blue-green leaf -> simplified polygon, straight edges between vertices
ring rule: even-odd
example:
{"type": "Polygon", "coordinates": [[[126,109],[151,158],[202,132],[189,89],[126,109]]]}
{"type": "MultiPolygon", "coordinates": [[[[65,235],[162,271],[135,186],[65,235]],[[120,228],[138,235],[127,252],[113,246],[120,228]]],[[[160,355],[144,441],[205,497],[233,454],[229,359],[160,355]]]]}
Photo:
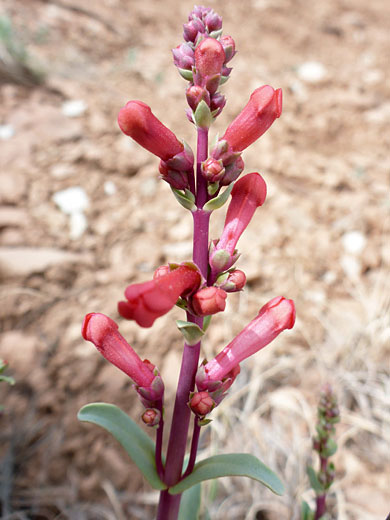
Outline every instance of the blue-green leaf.
{"type": "Polygon", "coordinates": [[[314,520],[314,513],[306,501],[302,501],[301,510],[301,520],[314,520]]]}
{"type": "Polygon", "coordinates": [[[169,489],[169,493],[174,494],[181,493],[187,489],[205,480],[213,479],[225,476],[245,476],[258,481],[267,487],[276,494],[282,495],[284,491],[284,487],[282,483],[275,473],[274,473],[258,459],[252,455],[236,453],[230,454],[217,455],[204,460],[196,464],[192,473],[177,484],[169,489]]]}
{"type": "Polygon", "coordinates": [[[201,500],[201,486],[202,485],[198,484],[186,490],[183,494],[181,500],[178,520],[198,520],[200,508],[201,500]]]}
{"type": "Polygon", "coordinates": [[[312,488],[316,493],[317,494],[321,494],[325,492],[324,488],[318,479],[318,477],[314,469],[310,466],[309,465],[306,469],[310,484],[312,488]]]}
{"type": "Polygon", "coordinates": [[[154,443],[138,425],[126,414],[115,405],[104,403],[92,403],[82,407],[78,414],[78,420],[83,421],[90,422],[98,425],[110,432],[120,443],[133,461],[141,471],[146,479],[153,488],[159,490],[166,489],[166,485],[161,481],[156,470],[154,453],[155,449],[154,443]]]}

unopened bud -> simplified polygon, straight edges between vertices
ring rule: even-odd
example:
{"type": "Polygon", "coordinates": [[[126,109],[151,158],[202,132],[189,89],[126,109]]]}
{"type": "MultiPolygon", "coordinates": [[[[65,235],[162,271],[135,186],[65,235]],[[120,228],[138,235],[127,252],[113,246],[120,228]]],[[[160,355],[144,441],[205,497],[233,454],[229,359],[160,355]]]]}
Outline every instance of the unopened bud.
{"type": "Polygon", "coordinates": [[[235,48],[235,43],[232,37],[228,35],[220,37],[220,42],[224,49],[225,53],[225,64],[231,60],[236,53],[235,48]]]}
{"type": "Polygon", "coordinates": [[[222,18],[213,10],[209,12],[205,18],[205,24],[209,33],[219,30],[222,28],[222,18]]]}
{"type": "Polygon", "coordinates": [[[210,107],[210,95],[208,91],[200,86],[195,85],[191,85],[186,92],[186,96],[188,104],[194,112],[199,104],[203,99],[210,107]]]}
{"type": "Polygon", "coordinates": [[[146,409],[142,416],[142,420],[147,426],[152,427],[158,425],[161,419],[161,412],[155,408],[150,408],[146,409]]]}
{"type": "Polygon", "coordinates": [[[202,163],[201,167],[202,175],[206,178],[208,182],[218,182],[224,175],[225,171],[222,160],[217,160],[210,157],[202,163]]]}
{"type": "Polygon", "coordinates": [[[211,76],[220,73],[225,59],[225,53],[221,43],[213,38],[206,38],[195,48],[195,65],[197,70],[203,78],[204,77],[211,76]]]}
{"type": "Polygon", "coordinates": [[[190,400],[189,405],[192,411],[198,416],[203,417],[211,412],[214,407],[215,407],[215,403],[207,391],[198,392],[194,393],[194,394],[190,400]]]}
{"type": "Polygon", "coordinates": [[[220,288],[227,292],[234,292],[241,291],[245,285],[246,281],[246,276],[244,272],[240,270],[236,269],[231,272],[224,273],[217,278],[216,285],[220,288]]]}
{"type": "Polygon", "coordinates": [[[194,51],[189,43],[182,43],[172,50],[174,61],[175,66],[181,69],[191,70],[195,62],[194,55],[194,51]]]}
{"type": "Polygon", "coordinates": [[[203,316],[212,315],[225,310],[226,303],[227,293],[223,290],[213,286],[201,289],[194,294],[191,300],[191,304],[194,311],[198,316],[203,316]]]}

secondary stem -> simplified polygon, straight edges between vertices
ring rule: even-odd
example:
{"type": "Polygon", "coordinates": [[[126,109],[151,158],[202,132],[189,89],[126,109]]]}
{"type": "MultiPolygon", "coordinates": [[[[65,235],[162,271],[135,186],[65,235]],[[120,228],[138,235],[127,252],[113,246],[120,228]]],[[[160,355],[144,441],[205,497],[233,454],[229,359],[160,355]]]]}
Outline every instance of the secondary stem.
{"type": "MultiPolygon", "coordinates": [[[[196,372],[198,367],[201,341],[190,347],[185,342],[174,408],[168,445],[164,481],[170,487],[177,483],[181,477],[187,441],[189,424],[191,412],[188,406],[189,394],[194,389],[196,372]]],[[[194,225],[193,244],[193,261],[199,268],[203,277],[207,280],[208,262],[209,221],[210,214],[202,209],[208,197],[207,182],[201,174],[201,164],[208,156],[208,130],[198,128],[196,182],[196,203],[197,209],[193,214],[194,225]]],[[[161,492],[157,520],[176,520],[179,511],[181,495],[170,495],[167,490],[161,492]]],[[[197,324],[202,328],[203,318],[197,317],[187,312],[187,320],[197,324]]],[[[197,439],[193,448],[192,463],[195,462],[197,439]]]]}

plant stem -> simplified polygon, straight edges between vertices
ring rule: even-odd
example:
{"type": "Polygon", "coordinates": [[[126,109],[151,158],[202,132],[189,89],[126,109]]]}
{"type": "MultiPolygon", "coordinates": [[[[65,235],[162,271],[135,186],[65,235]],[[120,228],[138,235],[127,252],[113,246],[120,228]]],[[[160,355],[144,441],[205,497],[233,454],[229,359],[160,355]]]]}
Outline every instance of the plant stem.
{"type": "Polygon", "coordinates": [[[156,468],[159,476],[163,481],[164,475],[164,467],[162,461],[162,445],[164,425],[163,414],[163,407],[162,400],[158,401],[157,409],[160,411],[161,417],[156,433],[156,445],[155,454],[156,468]]]}
{"type": "MultiPolygon", "coordinates": [[[[316,508],[315,519],[313,520],[319,520],[326,512],[326,492],[316,497],[316,508]]],[[[320,472],[324,475],[326,475],[328,460],[326,457],[321,457],[320,455],[320,472]]]]}
{"type": "Polygon", "coordinates": [[[195,464],[200,434],[200,427],[198,423],[199,419],[197,416],[194,416],[194,422],[192,439],[190,453],[190,457],[188,462],[187,469],[183,475],[183,479],[187,476],[192,473],[195,464]]]}
{"type": "MultiPolygon", "coordinates": [[[[168,445],[164,479],[165,483],[170,487],[177,483],[181,478],[187,441],[189,424],[191,412],[188,406],[189,394],[194,389],[196,372],[198,367],[201,341],[190,347],[185,342],[174,408],[168,445]]],[[[193,261],[199,268],[203,277],[207,280],[208,262],[208,249],[210,213],[202,209],[208,197],[207,182],[201,174],[201,164],[208,156],[208,130],[198,128],[196,182],[196,192],[195,197],[197,209],[193,214],[194,227],[193,242],[193,261]]],[[[170,495],[167,490],[161,492],[157,520],[176,520],[179,512],[181,495],[170,495]]],[[[202,327],[204,319],[187,313],[187,320],[197,324],[202,327]]],[[[197,440],[192,457],[194,464],[196,456],[197,440]]]]}

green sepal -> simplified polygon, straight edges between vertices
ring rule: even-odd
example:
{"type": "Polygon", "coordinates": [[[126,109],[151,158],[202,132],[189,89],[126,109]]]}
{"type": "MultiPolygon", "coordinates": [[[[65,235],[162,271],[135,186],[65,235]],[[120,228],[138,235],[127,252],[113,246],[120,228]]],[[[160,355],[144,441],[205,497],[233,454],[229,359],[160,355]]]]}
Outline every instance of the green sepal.
{"type": "Polygon", "coordinates": [[[226,83],[228,80],[230,76],[221,76],[220,81],[220,86],[226,83]]]}
{"type": "Polygon", "coordinates": [[[206,317],[205,315],[203,322],[203,326],[202,328],[204,333],[206,332],[211,322],[212,316],[213,315],[207,315],[206,317]]]}
{"type": "Polygon", "coordinates": [[[315,471],[311,466],[307,466],[306,470],[310,483],[311,487],[315,492],[317,495],[325,493],[325,489],[322,485],[318,479],[317,473],[315,471]]]}
{"type": "Polygon", "coordinates": [[[181,498],[180,505],[178,520],[198,520],[200,510],[201,500],[201,485],[197,484],[184,492],[181,498]]]}
{"type": "Polygon", "coordinates": [[[320,454],[321,456],[326,458],[330,457],[336,453],[338,447],[336,441],[331,438],[327,440],[326,445],[323,450],[321,450],[320,454]]]}
{"type": "Polygon", "coordinates": [[[117,439],[140,470],[145,478],[154,489],[161,490],[168,488],[160,479],[157,472],[155,462],[155,446],[153,442],[143,430],[126,414],[115,405],[104,403],[91,403],[81,408],[78,414],[78,420],[89,422],[100,426],[112,434],[117,439]]]}
{"type": "Polygon", "coordinates": [[[169,494],[178,494],[205,480],[213,479],[225,476],[246,476],[255,480],[263,484],[276,494],[281,495],[284,493],[284,487],[282,483],[275,473],[266,466],[258,459],[252,455],[243,453],[235,453],[233,454],[226,454],[213,456],[195,464],[193,472],[173,487],[169,489],[169,494]]]}
{"type": "Polygon", "coordinates": [[[198,420],[197,424],[198,424],[199,427],[208,425],[208,424],[212,422],[212,419],[201,419],[203,420],[198,420]]]}
{"type": "Polygon", "coordinates": [[[224,205],[228,198],[233,188],[234,183],[231,183],[225,190],[216,197],[210,200],[204,205],[203,210],[206,211],[212,211],[218,209],[224,205]]]}
{"type": "Polygon", "coordinates": [[[216,39],[220,37],[222,33],[222,29],[218,29],[220,30],[211,31],[213,32],[209,33],[209,37],[215,38],[216,39]]]}
{"type": "Polygon", "coordinates": [[[178,68],[179,74],[185,79],[189,81],[193,81],[193,72],[189,70],[180,68],[178,68]]]}
{"type": "Polygon", "coordinates": [[[195,198],[193,194],[190,190],[187,189],[186,188],[184,194],[182,190],[176,189],[171,186],[171,189],[176,199],[184,208],[189,210],[191,211],[196,211],[195,198]]]}
{"type": "Polygon", "coordinates": [[[204,129],[208,129],[213,122],[213,118],[209,107],[205,101],[201,100],[198,105],[193,115],[193,119],[197,127],[204,129]]]}
{"type": "Polygon", "coordinates": [[[190,322],[182,320],[176,320],[176,324],[179,330],[183,335],[185,340],[188,345],[192,346],[198,343],[204,334],[204,332],[197,324],[190,322]]]}
{"type": "Polygon", "coordinates": [[[11,385],[13,385],[15,384],[15,380],[14,378],[10,376],[0,375],[0,381],[6,382],[11,385]]]}
{"type": "Polygon", "coordinates": [[[215,182],[213,183],[209,183],[207,189],[208,193],[210,196],[215,194],[218,191],[219,187],[219,182],[215,182]]]}

